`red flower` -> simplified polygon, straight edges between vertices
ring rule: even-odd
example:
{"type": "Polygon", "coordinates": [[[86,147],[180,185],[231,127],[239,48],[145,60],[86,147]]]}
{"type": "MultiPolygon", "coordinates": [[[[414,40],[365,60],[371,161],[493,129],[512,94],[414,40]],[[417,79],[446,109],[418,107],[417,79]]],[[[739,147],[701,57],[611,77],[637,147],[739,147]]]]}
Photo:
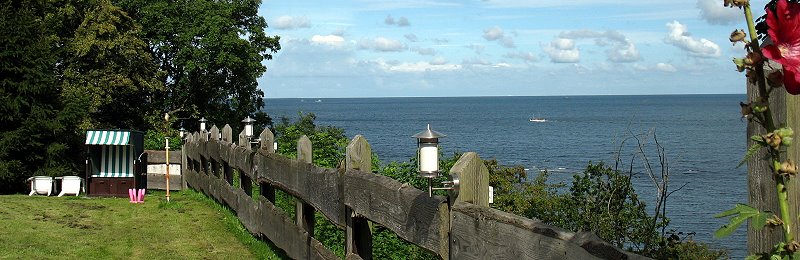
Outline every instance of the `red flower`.
{"type": "Polygon", "coordinates": [[[789,3],[785,0],[778,0],[775,12],[767,9],[766,21],[769,27],[768,33],[774,44],[770,45],[764,47],[763,52],[764,56],[783,65],[784,73],[784,85],[789,93],[795,95],[800,94],[800,73],[797,72],[800,70],[800,4],[796,3],[789,3]]]}

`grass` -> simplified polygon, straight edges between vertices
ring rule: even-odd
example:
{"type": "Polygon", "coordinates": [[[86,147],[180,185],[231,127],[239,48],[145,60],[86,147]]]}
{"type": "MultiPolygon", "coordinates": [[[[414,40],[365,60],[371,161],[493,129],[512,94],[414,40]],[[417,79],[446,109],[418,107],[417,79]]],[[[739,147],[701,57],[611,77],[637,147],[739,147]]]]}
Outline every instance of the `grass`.
{"type": "Polygon", "coordinates": [[[117,259],[121,258],[162,259],[285,259],[282,251],[270,243],[259,240],[251,235],[241,224],[232,212],[196,191],[171,192],[171,202],[166,203],[163,192],[148,193],[144,204],[131,204],[127,198],[50,197],[18,195],[0,195],[0,258],[25,259],[71,258],[80,259],[117,259]]]}

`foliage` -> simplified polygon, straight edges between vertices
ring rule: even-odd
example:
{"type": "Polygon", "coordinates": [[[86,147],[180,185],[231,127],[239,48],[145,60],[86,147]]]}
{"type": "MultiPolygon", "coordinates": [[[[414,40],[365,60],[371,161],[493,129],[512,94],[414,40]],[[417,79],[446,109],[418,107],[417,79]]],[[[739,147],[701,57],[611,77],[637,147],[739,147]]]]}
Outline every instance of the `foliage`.
{"type": "MultiPolygon", "coordinates": [[[[266,35],[265,29],[267,25],[265,19],[257,14],[261,0],[228,1],[196,0],[155,0],[119,0],[118,4],[133,17],[142,24],[142,36],[160,69],[166,73],[160,80],[166,85],[166,89],[155,96],[153,102],[157,103],[161,113],[170,112],[181,118],[198,118],[202,116],[219,126],[230,125],[235,128],[245,116],[251,115],[262,107],[264,94],[258,87],[257,79],[267,70],[261,62],[272,58],[272,54],[280,50],[279,37],[266,35]]],[[[186,128],[196,129],[197,121],[187,122],[186,128]]]]}
{"type": "Polygon", "coordinates": [[[312,113],[304,114],[299,112],[297,121],[292,122],[286,117],[281,118],[281,122],[276,127],[276,140],[278,143],[278,149],[277,153],[285,155],[291,158],[296,158],[297,154],[297,142],[301,136],[306,135],[310,140],[313,145],[312,153],[312,159],[314,164],[322,167],[337,168],[344,157],[344,152],[348,142],[343,129],[330,126],[316,126],[314,122],[316,116],[312,113]]]}
{"type": "Polygon", "coordinates": [[[72,107],[65,107],[63,102],[59,98],[58,76],[52,68],[56,65],[59,58],[54,47],[57,41],[54,28],[54,20],[46,19],[53,8],[45,1],[22,1],[0,5],[0,38],[0,79],[0,193],[13,193],[25,191],[25,179],[34,175],[58,176],[77,172],[77,158],[81,153],[76,148],[80,141],[75,132],[75,125],[80,113],[72,107]]]}
{"type": "Polygon", "coordinates": [[[672,230],[668,232],[666,237],[662,238],[657,249],[647,255],[655,259],[689,259],[704,260],[729,259],[728,251],[722,250],[716,250],[709,248],[707,244],[695,242],[693,239],[695,232],[685,233],[672,230]]]}
{"type": "MultiPolygon", "coordinates": [[[[163,151],[166,145],[165,141],[165,137],[163,133],[155,130],[150,130],[145,133],[144,142],[144,149],[149,150],[159,150],[163,151]]],[[[169,145],[171,151],[177,151],[181,150],[182,141],[178,136],[173,135],[169,137],[169,145]]]]}

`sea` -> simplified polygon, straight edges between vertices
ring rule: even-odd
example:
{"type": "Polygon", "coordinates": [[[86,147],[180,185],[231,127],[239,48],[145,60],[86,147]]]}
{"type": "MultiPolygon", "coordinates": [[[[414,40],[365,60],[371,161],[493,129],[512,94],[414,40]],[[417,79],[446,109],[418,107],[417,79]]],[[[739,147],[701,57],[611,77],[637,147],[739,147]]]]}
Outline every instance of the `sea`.
{"type": "Polygon", "coordinates": [[[362,134],[383,162],[407,161],[415,155],[416,141],[412,136],[430,125],[432,129],[447,135],[439,141],[445,155],[461,152],[477,152],[482,159],[496,158],[500,164],[512,166],[522,165],[531,177],[543,170],[550,172],[550,181],[569,183],[573,175],[582,172],[589,162],[602,162],[613,167],[620,158],[620,168],[627,171],[633,163],[634,186],[641,199],[652,208],[656,200],[655,187],[644,166],[637,139],[641,140],[644,153],[657,176],[661,176],[661,167],[656,141],[663,149],[669,172],[669,191],[676,191],[669,197],[666,212],[671,221],[667,229],[686,233],[694,232],[693,240],[707,243],[714,248],[727,248],[734,259],[746,256],[746,227],[740,227],[732,236],[716,240],[712,233],[727,220],[714,218],[715,214],[747,201],[747,187],[746,166],[736,168],[746,150],[746,122],[740,119],[739,102],[747,100],[744,94],[725,95],[574,96],[441,97],[265,99],[265,110],[277,123],[281,117],[296,119],[299,113],[315,113],[317,126],[329,125],[343,128],[349,138],[362,134]],[[533,117],[544,118],[547,122],[530,122],[533,117]]]}

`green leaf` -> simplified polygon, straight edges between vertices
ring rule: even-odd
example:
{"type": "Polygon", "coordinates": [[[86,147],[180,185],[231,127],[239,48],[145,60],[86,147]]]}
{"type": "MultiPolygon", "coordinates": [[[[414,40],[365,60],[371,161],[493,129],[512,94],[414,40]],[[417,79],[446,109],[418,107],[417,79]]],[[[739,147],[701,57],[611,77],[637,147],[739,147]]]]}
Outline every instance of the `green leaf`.
{"type": "Polygon", "coordinates": [[[720,238],[728,236],[732,233],[748,219],[752,218],[752,223],[757,230],[764,227],[767,217],[771,216],[771,213],[759,211],[759,210],[744,204],[738,204],[732,209],[715,215],[716,218],[731,216],[733,216],[729,221],[729,223],[719,228],[714,234],[715,238],[720,238]]]}
{"type": "Polygon", "coordinates": [[[746,161],[756,153],[760,148],[764,147],[764,146],[763,142],[756,142],[758,143],[752,145],[748,150],[743,158],[736,167],[737,168],[741,167],[742,165],[746,163],[746,161]]]}
{"type": "Polygon", "coordinates": [[[763,143],[764,141],[763,137],[759,135],[754,135],[749,138],[754,141],[759,143],[763,143]]]}
{"type": "Polygon", "coordinates": [[[764,255],[757,254],[753,254],[755,255],[750,255],[745,258],[745,260],[755,260],[766,259],[762,256],[764,255]]]}

